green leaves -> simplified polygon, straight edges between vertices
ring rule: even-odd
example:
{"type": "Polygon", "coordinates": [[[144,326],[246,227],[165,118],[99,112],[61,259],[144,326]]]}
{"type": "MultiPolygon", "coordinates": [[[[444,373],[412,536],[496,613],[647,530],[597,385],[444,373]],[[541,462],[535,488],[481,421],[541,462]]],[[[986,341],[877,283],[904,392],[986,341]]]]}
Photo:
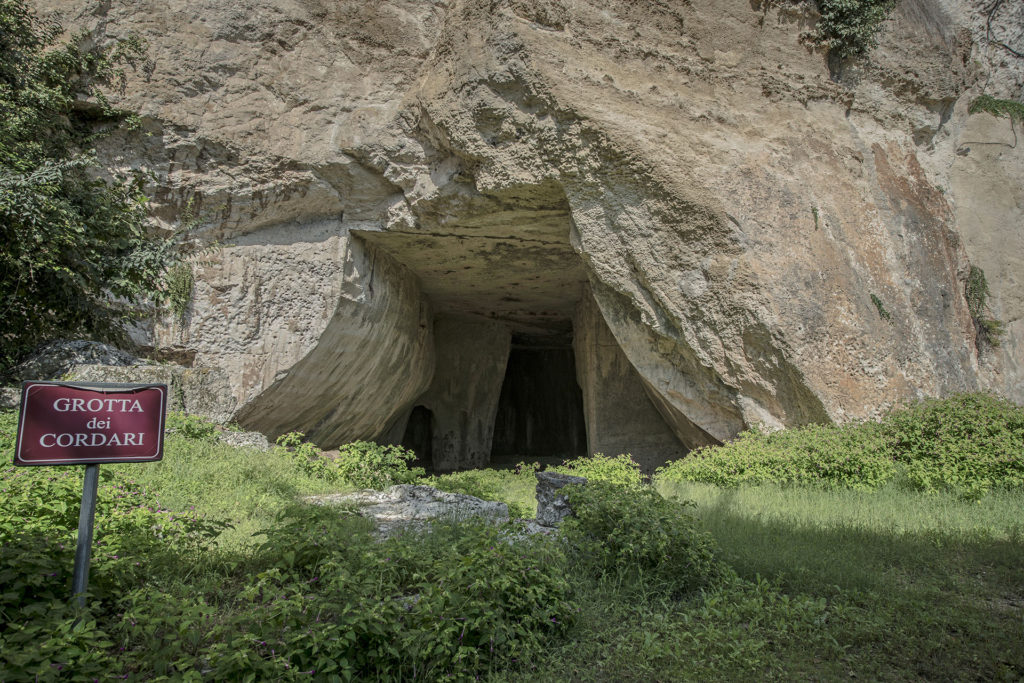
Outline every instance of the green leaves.
{"type": "Polygon", "coordinates": [[[306,474],[332,482],[345,482],[361,488],[383,489],[396,484],[413,483],[425,474],[423,468],[409,468],[408,463],[416,458],[413,452],[396,445],[383,445],[366,441],[358,441],[342,445],[334,458],[328,458],[313,444],[305,441],[305,435],[300,432],[291,432],[278,437],[277,444],[288,449],[295,461],[306,474]]]}
{"type": "MultiPolygon", "coordinates": [[[[965,287],[965,296],[968,304],[968,308],[976,327],[979,341],[986,343],[992,347],[998,347],[1000,343],[1000,338],[1006,329],[1003,322],[989,315],[988,304],[990,293],[988,282],[983,270],[979,266],[971,265],[965,287]]],[[[1024,106],[1020,107],[1024,112],[1024,106]]]]}
{"type": "Polygon", "coordinates": [[[585,456],[564,462],[563,465],[549,468],[553,471],[584,477],[591,481],[601,481],[632,488],[640,487],[643,483],[643,479],[640,469],[639,464],[633,461],[630,454],[621,454],[615,457],[610,457],[600,453],[596,453],[592,456],[585,456]]]}
{"type": "Polygon", "coordinates": [[[715,545],[710,536],[698,529],[685,503],[665,499],[650,487],[626,487],[607,482],[595,481],[581,487],[573,486],[567,488],[573,515],[562,523],[563,533],[574,551],[574,560],[598,576],[609,576],[619,581],[640,579],[656,587],[662,587],[670,593],[684,593],[712,583],[725,576],[725,567],[715,559],[715,545]]]}
{"type": "Polygon", "coordinates": [[[968,110],[969,114],[984,112],[1000,118],[1008,118],[1012,121],[1024,122],[1024,104],[1013,100],[1003,99],[998,99],[986,94],[984,94],[971,101],[968,110]]]}
{"type": "Polygon", "coordinates": [[[817,4],[821,16],[817,25],[818,38],[828,47],[830,58],[840,60],[862,54],[876,45],[878,32],[882,24],[896,5],[896,0],[818,0],[817,4]]]}
{"type": "Polygon", "coordinates": [[[0,373],[41,342],[60,336],[81,335],[118,339],[126,322],[137,316],[137,305],[146,299],[161,300],[163,271],[172,258],[171,242],[147,237],[143,173],[136,171],[116,176],[101,166],[92,147],[98,139],[134,122],[132,115],[111,107],[104,90],[124,86],[123,66],[136,63],[145,52],[140,40],[129,38],[85,49],[86,35],[75,36],[66,45],[53,45],[62,28],[37,19],[22,0],[0,0],[0,177],[0,236],[6,248],[0,252],[0,314],[7,324],[0,338],[0,373]]]}
{"type": "Polygon", "coordinates": [[[685,480],[725,486],[768,483],[783,484],[807,484],[829,488],[872,489],[892,480],[919,490],[954,490],[969,496],[994,488],[1024,489],[1024,410],[1002,399],[984,394],[964,394],[944,399],[928,399],[892,413],[881,422],[869,422],[838,426],[812,425],[770,433],[753,430],[720,447],[703,448],[658,470],[657,477],[666,481],[685,480]]]}

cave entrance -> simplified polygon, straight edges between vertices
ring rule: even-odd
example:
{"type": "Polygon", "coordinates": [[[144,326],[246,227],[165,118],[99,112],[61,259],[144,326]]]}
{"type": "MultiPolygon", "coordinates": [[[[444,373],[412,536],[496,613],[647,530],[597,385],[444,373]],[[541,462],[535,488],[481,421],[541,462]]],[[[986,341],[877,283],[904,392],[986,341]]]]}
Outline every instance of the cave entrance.
{"type": "Polygon", "coordinates": [[[576,380],[575,355],[571,345],[553,346],[538,344],[533,340],[513,336],[495,417],[491,451],[491,465],[513,465],[521,461],[559,464],[563,459],[584,456],[588,450],[582,391],[576,380]]]}
{"type": "Polygon", "coordinates": [[[422,294],[419,325],[426,308],[432,315],[432,330],[423,336],[431,339],[432,380],[404,415],[398,415],[383,438],[398,440],[414,450],[425,466],[443,472],[527,461],[554,462],[595,452],[632,454],[647,471],[680,454],[680,444],[647,395],[645,387],[598,311],[583,262],[571,244],[573,226],[566,198],[557,187],[529,187],[498,200],[484,197],[468,186],[461,186],[436,213],[421,212],[418,224],[403,230],[352,230],[372,249],[371,269],[379,258],[395,262],[394,271],[412,273],[405,295],[422,294]]]}
{"type": "Polygon", "coordinates": [[[422,467],[426,469],[432,469],[433,465],[433,416],[432,411],[422,405],[417,405],[412,410],[406,425],[401,443],[403,447],[414,452],[417,460],[411,465],[422,467]]]}

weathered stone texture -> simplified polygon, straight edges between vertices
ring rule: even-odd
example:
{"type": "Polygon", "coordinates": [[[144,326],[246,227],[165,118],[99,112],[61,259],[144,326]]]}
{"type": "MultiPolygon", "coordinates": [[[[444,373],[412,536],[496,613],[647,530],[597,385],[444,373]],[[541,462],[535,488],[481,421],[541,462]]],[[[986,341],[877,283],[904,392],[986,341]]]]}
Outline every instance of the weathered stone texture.
{"type": "Polygon", "coordinates": [[[574,345],[577,361],[577,378],[582,390],[589,453],[619,454],[628,453],[648,472],[667,461],[680,458],[688,449],[713,442],[706,434],[700,433],[689,421],[678,425],[674,433],[646,393],[643,383],[610,331],[591,296],[585,296],[578,307],[574,322],[574,345]]]}
{"type": "Polygon", "coordinates": [[[308,497],[306,501],[320,505],[332,505],[352,507],[360,515],[373,521],[380,535],[385,537],[399,531],[420,528],[433,520],[453,520],[458,521],[475,518],[501,523],[509,520],[508,506],[504,503],[484,500],[469,495],[441,491],[430,486],[402,484],[392,486],[383,491],[365,490],[344,494],[328,494],[308,497]]]}
{"type": "Polygon", "coordinates": [[[203,416],[217,422],[227,422],[235,413],[236,405],[226,373],[218,368],[184,368],[173,365],[147,365],[125,366],[101,365],[81,365],[72,367],[67,376],[69,382],[153,383],[167,383],[169,395],[167,409],[203,416]]]}
{"type": "MultiPolygon", "coordinates": [[[[228,375],[222,368],[212,367],[191,368],[169,363],[158,363],[138,357],[109,345],[89,340],[63,340],[47,344],[11,371],[13,379],[17,381],[32,380],[79,382],[99,382],[139,384],[162,383],[168,386],[168,409],[192,413],[220,422],[228,421],[235,413],[237,406],[228,375]]],[[[5,392],[2,408],[20,406],[21,396],[20,388],[5,392]]]]}
{"type": "MultiPolygon", "coordinates": [[[[201,218],[200,236],[220,246],[197,259],[195,301],[183,326],[167,319],[150,332],[150,342],[226,371],[239,420],[270,435],[299,428],[329,447],[347,439],[380,437],[399,424],[434,377],[434,314],[475,317],[504,325],[510,333],[568,348],[576,307],[587,290],[651,403],[683,447],[728,438],[754,423],[775,427],[872,417],[915,397],[984,388],[1024,401],[1020,264],[1024,161],[1009,122],[966,111],[977,94],[1024,98],[1024,62],[987,40],[988,6],[977,0],[903,0],[868,58],[835,65],[806,41],[817,17],[812,3],[767,4],[728,0],[682,3],[387,0],[377,4],[291,0],[112,2],[38,0],[99,37],[136,31],[150,42],[152,66],[132,77],[119,104],[142,111],[144,129],[101,150],[116,163],[153,169],[157,223],[178,226],[188,207],[201,218]],[[992,288],[991,311],[1008,325],[1000,349],[979,348],[963,292],[970,264],[983,266],[992,288]]],[[[1021,40],[1020,4],[1005,3],[994,27],[1003,40],[1021,40]]],[[[589,431],[640,443],[592,404],[589,431]]],[[[580,347],[588,332],[575,330],[581,383],[593,382],[583,358],[604,353],[580,347]]],[[[485,423],[486,400],[473,424],[485,423]]]]}
{"type": "Polygon", "coordinates": [[[558,526],[561,522],[572,513],[567,496],[561,489],[571,485],[584,485],[588,482],[586,478],[554,472],[545,471],[536,473],[537,483],[536,491],[537,503],[537,512],[536,519],[538,524],[548,527],[558,526]]]}
{"type": "MultiPolygon", "coordinates": [[[[273,436],[290,431],[302,431],[314,442],[326,447],[357,439],[371,439],[383,433],[429,385],[434,369],[432,312],[412,275],[389,257],[356,239],[349,239],[347,252],[339,260],[344,266],[333,313],[313,347],[291,367],[277,372],[273,383],[247,403],[237,414],[238,421],[273,436]]],[[[278,330],[279,336],[288,337],[287,328],[278,330]]]]}
{"type": "Polygon", "coordinates": [[[430,410],[434,420],[432,458],[433,468],[440,471],[484,467],[489,461],[496,412],[510,346],[510,331],[500,323],[439,316],[433,326],[437,357],[433,381],[429,389],[415,402],[430,410]]]}

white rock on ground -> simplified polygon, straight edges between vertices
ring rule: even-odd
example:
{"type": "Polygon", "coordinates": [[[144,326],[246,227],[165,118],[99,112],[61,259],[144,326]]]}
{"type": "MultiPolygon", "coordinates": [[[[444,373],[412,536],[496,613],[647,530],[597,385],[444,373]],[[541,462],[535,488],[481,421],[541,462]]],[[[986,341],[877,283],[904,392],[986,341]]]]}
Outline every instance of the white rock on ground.
{"type": "Polygon", "coordinates": [[[360,515],[371,520],[376,524],[379,534],[386,536],[402,529],[420,527],[429,521],[446,519],[458,521],[473,518],[480,518],[496,522],[503,522],[509,519],[508,506],[504,503],[484,500],[465,494],[444,492],[430,486],[404,484],[392,486],[383,491],[367,490],[342,494],[326,494],[307,497],[306,501],[317,505],[350,506],[360,515]]]}

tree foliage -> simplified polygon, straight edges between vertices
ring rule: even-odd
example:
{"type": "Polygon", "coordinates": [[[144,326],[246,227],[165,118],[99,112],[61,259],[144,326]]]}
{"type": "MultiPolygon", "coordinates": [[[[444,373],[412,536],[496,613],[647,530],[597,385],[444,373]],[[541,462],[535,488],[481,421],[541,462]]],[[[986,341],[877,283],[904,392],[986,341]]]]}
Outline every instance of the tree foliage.
{"type": "Polygon", "coordinates": [[[816,0],[821,17],[817,26],[819,38],[829,49],[830,58],[836,61],[863,54],[876,45],[878,33],[883,23],[897,4],[897,0],[816,0]]]}
{"type": "Polygon", "coordinates": [[[142,173],[112,174],[100,164],[93,146],[99,138],[137,122],[137,118],[112,106],[103,90],[125,86],[124,67],[137,64],[145,50],[140,40],[130,37],[97,46],[84,32],[59,43],[62,26],[34,15],[23,0],[0,0],[0,238],[3,242],[0,263],[0,373],[39,343],[61,336],[78,335],[117,340],[142,300],[161,298],[161,277],[173,251],[169,240],[147,237],[146,208],[142,173]]]}

